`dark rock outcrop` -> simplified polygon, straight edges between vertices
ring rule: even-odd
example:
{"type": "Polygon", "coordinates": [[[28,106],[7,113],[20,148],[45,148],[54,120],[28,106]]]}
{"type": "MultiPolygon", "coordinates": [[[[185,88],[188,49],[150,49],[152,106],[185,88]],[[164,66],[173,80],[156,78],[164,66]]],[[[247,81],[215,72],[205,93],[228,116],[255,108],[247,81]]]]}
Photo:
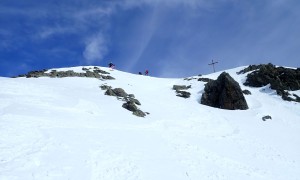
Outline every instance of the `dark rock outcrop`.
{"type": "Polygon", "coordinates": [[[107,90],[112,88],[112,87],[104,84],[99,87],[103,90],[107,90]]]}
{"type": "Polygon", "coordinates": [[[177,95],[175,95],[181,97],[185,98],[189,98],[191,94],[190,92],[184,91],[180,91],[178,90],[176,91],[177,95]]]}
{"type": "Polygon", "coordinates": [[[292,95],[295,97],[295,101],[300,102],[300,97],[298,95],[294,94],[292,95]]]}
{"type": "Polygon", "coordinates": [[[113,92],[117,95],[116,96],[122,97],[126,97],[129,95],[121,88],[115,88],[114,90],[113,88],[113,92]]]}
{"type": "Polygon", "coordinates": [[[106,90],[105,95],[114,96],[125,98],[129,95],[121,88],[117,88],[113,89],[109,86],[105,85],[101,85],[100,87],[102,90],[106,90]]]}
{"type": "MultiPolygon", "coordinates": [[[[24,75],[23,76],[25,76],[27,78],[37,78],[41,76],[47,76],[45,74],[47,73],[44,73],[48,70],[45,69],[44,70],[36,71],[31,71],[24,75]]],[[[19,75],[21,76],[23,75],[19,75]]]]}
{"type": "Polygon", "coordinates": [[[190,77],[188,78],[184,78],[184,80],[189,81],[196,79],[198,79],[194,77],[190,77]]]}
{"type": "Polygon", "coordinates": [[[243,92],[242,90],[243,94],[247,95],[251,95],[251,92],[248,90],[243,90],[243,92]]]}
{"type": "Polygon", "coordinates": [[[146,115],[146,113],[142,112],[144,111],[139,110],[135,104],[136,103],[130,102],[132,101],[128,101],[122,105],[122,107],[132,112],[133,112],[133,114],[139,117],[145,117],[146,115]]]}
{"type": "Polygon", "coordinates": [[[147,114],[142,111],[138,109],[139,110],[134,111],[133,114],[139,117],[145,117],[146,115],[147,114]]]}
{"type": "Polygon", "coordinates": [[[189,86],[183,85],[173,85],[173,90],[179,91],[180,90],[186,90],[192,87],[191,86],[190,84],[189,86]]]}
{"type": "Polygon", "coordinates": [[[122,107],[130,111],[134,112],[138,110],[137,106],[132,102],[128,101],[122,105],[122,107]]]}
{"type": "Polygon", "coordinates": [[[132,98],[128,96],[129,97],[125,98],[125,101],[130,102],[131,102],[137,105],[141,105],[140,101],[134,98],[132,98]]]}
{"type": "Polygon", "coordinates": [[[102,75],[102,77],[101,75],[102,79],[109,80],[114,80],[115,78],[111,76],[107,75],[109,76],[106,76],[102,75]]]}
{"type": "Polygon", "coordinates": [[[173,90],[177,91],[176,92],[176,96],[185,98],[189,98],[191,94],[190,92],[184,91],[182,90],[186,90],[191,88],[191,85],[185,86],[187,85],[173,85],[173,90]]]}
{"type": "Polygon", "coordinates": [[[224,109],[234,110],[238,109],[243,110],[248,109],[248,106],[241,89],[239,85],[228,73],[224,72],[217,78],[219,79],[212,81],[211,81],[206,84],[205,85],[204,91],[206,91],[202,94],[201,103],[202,104],[207,105],[213,107],[224,109]]]}
{"type": "Polygon", "coordinates": [[[110,96],[117,96],[113,90],[114,89],[109,88],[109,90],[108,88],[104,94],[110,96]]]}
{"type": "Polygon", "coordinates": [[[212,79],[206,78],[199,78],[198,81],[209,82],[214,81],[212,79]]]}
{"type": "Polygon", "coordinates": [[[267,116],[263,116],[262,119],[264,121],[268,120],[269,118],[271,121],[272,117],[268,115],[267,116]]]}
{"type": "Polygon", "coordinates": [[[105,74],[109,74],[111,73],[98,69],[100,68],[96,68],[96,69],[92,71],[95,73],[105,74]]]}
{"type": "Polygon", "coordinates": [[[88,71],[86,71],[85,75],[86,77],[99,78],[101,77],[100,74],[94,72],[88,71]]]}
{"type": "Polygon", "coordinates": [[[240,74],[245,74],[245,73],[259,69],[263,66],[265,65],[260,64],[262,65],[251,65],[244,69],[236,73],[239,75],[240,74]]]}
{"type": "Polygon", "coordinates": [[[82,70],[86,72],[77,73],[79,72],[74,72],[73,70],[63,71],[52,70],[51,72],[47,72],[47,70],[46,69],[39,71],[31,71],[26,74],[22,75],[17,76],[19,77],[34,78],[45,77],[55,78],[74,77],[83,77],[96,78],[100,78],[106,80],[111,80],[116,79],[113,77],[106,74],[111,74],[107,72],[99,69],[99,68],[96,67],[92,68],[87,68],[83,67],[82,70]],[[93,69],[93,71],[89,71],[92,69],[93,69]]]}
{"type": "Polygon", "coordinates": [[[286,91],[291,91],[300,90],[300,70],[299,68],[295,69],[291,69],[282,67],[275,67],[275,66],[271,64],[267,64],[265,65],[260,65],[253,68],[248,67],[248,69],[253,69],[257,68],[257,70],[248,74],[245,82],[244,85],[252,87],[261,87],[265,86],[269,84],[271,89],[276,90],[277,94],[281,96],[283,100],[291,101],[295,101],[300,102],[295,99],[291,98],[289,93],[286,91]]]}
{"type": "Polygon", "coordinates": [[[125,101],[125,103],[121,106],[124,108],[130,111],[135,115],[141,117],[147,116],[146,115],[146,113],[145,113],[139,109],[136,105],[141,105],[140,101],[136,99],[135,98],[134,94],[128,94],[121,88],[114,88],[114,89],[110,86],[104,84],[99,87],[103,90],[107,90],[105,91],[105,95],[111,96],[115,96],[118,100],[125,101]]]}

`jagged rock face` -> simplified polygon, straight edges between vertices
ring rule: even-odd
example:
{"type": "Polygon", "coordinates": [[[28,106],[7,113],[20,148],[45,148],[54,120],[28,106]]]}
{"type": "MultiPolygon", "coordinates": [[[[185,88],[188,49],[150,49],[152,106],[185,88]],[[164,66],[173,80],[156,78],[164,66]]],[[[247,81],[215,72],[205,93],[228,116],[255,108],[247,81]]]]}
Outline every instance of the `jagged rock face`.
{"type": "Polygon", "coordinates": [[[300,102],[299,100],[295,100],[289,97],[290,94],[284,90],[292,91],[299,90],[300,90],[300,69],[292,69],[280,67],[275,67],[275,66],[271,64],[266,64],[268,65],[263,65],[257,66],[257,70],[247,75],[247,78],[244,84],[244,85],[254,87],[262,87],[267,85],[270,84],[270,88],[276,90],[277,94],[281,96],[284,100],[300,102]]]}
{"type": "Polygon", "coordinates": [[[275,90],[279,89],[295,91],[300,89],[300,69],[291,69],[280,67],[276,68],[275,66],[271,64],[266,64],[268,65],[261,66],[259,70],[253,72],[247,75],[247,79],[244,85],[255,87],[261,87],[270,84],[272,89],[276,89],[275,90]]]}
{"type": "Polygon", "coordinates": [[[217,80],[208,82],[205,86],[204,91],[206,91],[202,94],[201,103],[202,104],[210,106],[223,109],[234,110],[238,109],[243,110],[248,109],[248,106],[241,89],[239,85],[228,73],[224,72],[218,77],[218,79],[217,80]]]}

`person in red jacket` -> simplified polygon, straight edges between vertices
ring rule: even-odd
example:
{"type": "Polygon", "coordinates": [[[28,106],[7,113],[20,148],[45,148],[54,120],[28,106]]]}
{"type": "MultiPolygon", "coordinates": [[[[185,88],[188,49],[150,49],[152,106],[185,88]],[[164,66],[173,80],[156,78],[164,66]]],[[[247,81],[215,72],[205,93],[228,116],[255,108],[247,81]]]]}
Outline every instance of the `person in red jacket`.
{"type": "Polygon", "coordinates": [[[147,69],[145,72],[146,77],[148,75],[149,71],[147,69]]]}

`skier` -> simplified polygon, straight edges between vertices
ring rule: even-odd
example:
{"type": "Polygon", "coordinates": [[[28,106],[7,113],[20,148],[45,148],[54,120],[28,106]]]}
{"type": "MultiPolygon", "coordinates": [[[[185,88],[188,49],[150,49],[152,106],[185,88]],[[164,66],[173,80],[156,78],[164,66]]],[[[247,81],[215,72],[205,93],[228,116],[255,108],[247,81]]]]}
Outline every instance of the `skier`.
{"type": "Polygon", "coordinates": [[[112,70],[116,67],[115,66],[111,61],[108,65],[111,70],[112,70]]]}
{"type": "Polygon", "coordinates": [[[147,69],[145,72],[146,77],[148,75],[149,71],[147,69]]]}

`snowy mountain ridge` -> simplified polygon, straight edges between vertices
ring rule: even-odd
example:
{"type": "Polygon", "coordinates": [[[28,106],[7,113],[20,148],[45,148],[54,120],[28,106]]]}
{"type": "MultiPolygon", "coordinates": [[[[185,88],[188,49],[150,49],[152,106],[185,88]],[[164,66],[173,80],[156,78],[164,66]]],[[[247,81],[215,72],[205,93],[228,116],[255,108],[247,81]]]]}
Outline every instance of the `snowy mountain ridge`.
{"type": "MultiPolygon", "coordinates": [[[[36,78],[0,78],[1,87],[0,92],[0,179],[8,180],[17,179],[73,179],[77,180],[88,179],[94,180],[119,179],[137,180],[150,179],[263,179],[300,179],[300,157],[299,135],[300,129],[300,105],[296,102],[283,101],[269,85],[259,88],[248,87],[243,85],[249,72],[242,74],[236,74],[246,67],[235,68],[226,71],[238,82],[242,89],[248,89],[252,95],[245,95],[249,108],[248,110],[224,110],[199,104],[206,83],[198,80],[198,76],[183,78],[159,78],[137,75],[102,67],[96,67],[109,73],[114,80],[103,78],[87,78],[77,77],[55,78],[44,77],[36,78]],[[142,104],[138,107],[149,114],[143,118],[135,116],[129,111],[122,107],[123,101],[111,96],[104,95],[101,85],[124,89],[127,93],[133,94],[142,104]],[[192,86],[187,91],[191,93],[190,98],[185,99],[177,96],[173,89],[173,85],[181,85],[192,86]],[[272,117],[264,122],[261,118],[268,115],[272,117]]],[[[73,71],[77,73],[85,73],[84,68],[94,70],[95,66],[53,69],[44,72],[49,73],[56,71],[73,71]]],[[[217,79],[221,71],[201,77],[212,79],[217,79]]],[[[300,97],[300,90],[292,92],[300,97]]]]}

